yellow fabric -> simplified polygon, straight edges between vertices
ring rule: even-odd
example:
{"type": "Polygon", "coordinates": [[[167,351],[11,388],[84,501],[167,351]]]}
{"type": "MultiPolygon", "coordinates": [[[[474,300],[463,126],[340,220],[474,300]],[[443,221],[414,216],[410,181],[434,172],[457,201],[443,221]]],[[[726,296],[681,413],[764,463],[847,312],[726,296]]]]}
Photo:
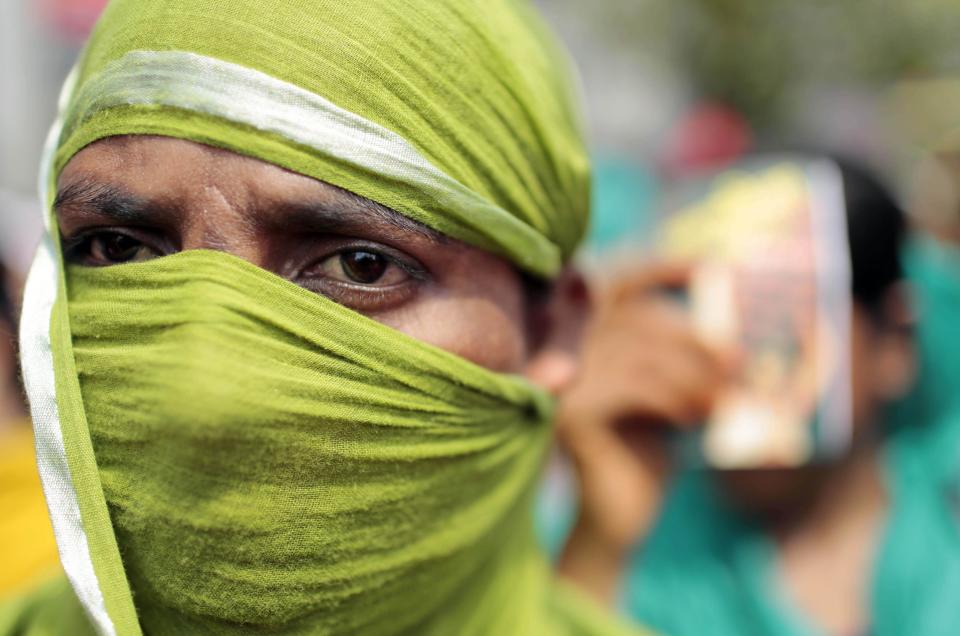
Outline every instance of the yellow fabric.
{"type": "Polygon", "coordinates": [[[0,598],[5,598],[59,572],[58,554],[41,487],[35,459],[32,432],[28,422],[14,424],[10,430],[0,434],[0,565],[0,598]]]}

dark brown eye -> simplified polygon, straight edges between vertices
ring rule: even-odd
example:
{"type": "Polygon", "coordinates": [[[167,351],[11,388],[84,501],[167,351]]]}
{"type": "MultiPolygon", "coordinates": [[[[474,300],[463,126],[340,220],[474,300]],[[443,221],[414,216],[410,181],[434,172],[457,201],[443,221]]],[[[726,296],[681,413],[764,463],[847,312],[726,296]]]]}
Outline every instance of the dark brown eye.
{"type": "Polygon", "coordinates": [[[90,265],[109,265],[148,260],[159,256],[158,252],[141,241],[129,235],[117,232],[102,232],[89,237],[80,247],[80,257],[83,262],[90,265]]]}
{"type": "Polygon", "coordinates": [[[120,234],[113,234],[101,239],[103,252],[107,260],[120,263],[129,261],[134,259],[137,255],[143,244],[128,236],[120,234]]]}
{"type": "Polygon", "coordinates": [[[350,251],[340,254],[340,263],[344,273],[351,281],[359,284],[370,285],[376,283],[382,279],[392,264],[386,257],[375,253],[362,251],[350,251]]]}
{"type": "Polygon", "coordinates": [[[343,295],[350,289],[355,293],[366,293],[376,291],[381,294],[386,289],[397,289],[407,287],[414,277],[410,271],[399,263],[399,258],[373,249],[358,247],[345,249],[331,254],[307,270],[309,279],[322,286],[321,293],[350,307],[357,308],[365,305],[355,299],[346,300],[343,295]]]}

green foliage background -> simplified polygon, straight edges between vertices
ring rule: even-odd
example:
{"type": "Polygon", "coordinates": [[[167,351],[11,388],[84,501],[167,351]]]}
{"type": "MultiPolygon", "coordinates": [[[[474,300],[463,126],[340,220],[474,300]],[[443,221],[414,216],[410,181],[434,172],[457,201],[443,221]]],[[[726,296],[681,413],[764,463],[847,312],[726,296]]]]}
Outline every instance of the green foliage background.
{"type": "Polygon", "coordinates": [[[697,96],[720,99],[738,108],[760,129],[774,126],[791,109],[791,88],[813,83],[870,85],[883,85],[896,79],[941,74],[960,67],[960,0],[599,0],[589,5],[581,0],[543,0],[542,4],[578,13],[617,45],[646,58],[655,57],[687,77],[697,96]]]}

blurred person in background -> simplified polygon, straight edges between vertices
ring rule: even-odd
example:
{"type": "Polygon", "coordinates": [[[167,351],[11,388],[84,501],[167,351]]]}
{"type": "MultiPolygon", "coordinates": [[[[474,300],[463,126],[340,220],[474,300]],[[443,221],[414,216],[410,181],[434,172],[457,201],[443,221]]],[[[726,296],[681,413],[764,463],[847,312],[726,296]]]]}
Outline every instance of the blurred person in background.
{"type": "Polygon", "coordinates": [[[0,610],[0,633],[47,633],[614,634],[629,632],[554,576],[534,539],[530,506],[552,431],[549,389],[564,370],[548,363],[569,319],[583,310],[581,285],[565,264],[585,231],[589,208],[589,169],[563,53],[527,2],[390,1],[116,0],[108,6],[67,86],[44,164],[50,230],[38,252],[26,290],[21,335],[23,370],[38,440],[40,468],[66,576],[0,610]]]}
{"type": "MultiPolygon", "coordinates": [[[[834,636],[955,633],[960,624],[960,507],[960,413],[921,411],[900,401],[911,389],[916,364],[911,299],[904,282],[900,253],[907,226],[900,208],[874,178],[851,164],[841,164],[852,271],[851,377],[854,442],[842,460],[792,469],[706,470],[677,465],[668,430],[689,428],[706,419],[718,395],[730,380],[736,355],[709,347],[699,338],[686,311],[662,292],[687,285],[689,271],[684,267],[653,268],[620,282],[600,298],[598,310],[587,330],[580,372],[561,403],[559,431],[580,475],[581,511],[561,561],[561,570],[609,603],[621,605],[631,616],[666,634],[830,634],[834,636]]],[[[956,336],[941,333],[935,357],[958,359],[956,336]]],[[[936,320],[957,322],[957,313],[932,317],[936,320]]]]}

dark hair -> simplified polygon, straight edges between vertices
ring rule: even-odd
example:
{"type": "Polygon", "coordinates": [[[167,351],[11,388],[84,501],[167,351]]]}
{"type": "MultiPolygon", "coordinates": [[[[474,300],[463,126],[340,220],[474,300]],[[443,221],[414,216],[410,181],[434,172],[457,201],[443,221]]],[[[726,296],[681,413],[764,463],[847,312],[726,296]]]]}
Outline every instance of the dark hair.
{"type": "Polygon", "coordinates": [[[843,183],[852,270],[852,290],[854,299],[867,308],[878,309],[890,287],[900,281],[903,275],[900,252],[907,230],[907,221],[904,213],[888,190],[866,169],[848,160],[833,158],[841,173],[843,183]]]}

